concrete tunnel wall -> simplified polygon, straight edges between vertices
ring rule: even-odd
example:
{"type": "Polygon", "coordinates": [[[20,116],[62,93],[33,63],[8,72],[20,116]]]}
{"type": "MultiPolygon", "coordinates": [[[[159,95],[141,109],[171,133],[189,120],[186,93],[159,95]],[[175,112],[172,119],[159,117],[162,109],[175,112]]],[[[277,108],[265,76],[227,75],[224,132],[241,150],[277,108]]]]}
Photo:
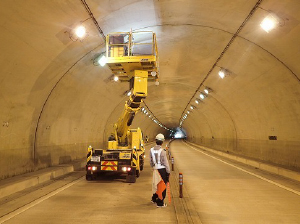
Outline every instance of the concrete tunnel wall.
{"type": "MultiPolygon", "coordinates": [[[[0,179],[85,157],[87,146],[91,144],[95,147],[105,147],[106,139],[123,108],[126,97],[124,93],[128,88],[128,84],[111,82],[111,70],[92,65],[95,55],[104,51],[104,42],[80,1],[17,1],[0,1],[0,25],[1,29],[0,42],[1,49],[0,62],[1,71],[0,78],[0,120],[2,124],[0,128],[0,179]],[[71,29],[81,21],[83,21],[89,33],[87,38],[82,41],[73,41],[69,38],[71,29]]],[[[300,41],[299,15],[300,5],[289,2],[282,6],[279,1],[264,1],[262,6],[285,15],[289,20],[285,26],[269,35],[263,34],[256,26],[265,15],[264,10],[257,11],[249,22],[208,77],[197,94],[206,86],[212,88],[213,92],[195,108],[183,125],[191,142],[296,170],[300,170],[300,89],[299,82],[300,66],[298,61],[300,41]],[[217,76],[218,69],[222,66],[233,72],[230,76],[222,80],[217,76]],[[276,141],[269,140],[268,136],[278,136],[276,141]]],[[[157,33],[161,74],[159,87],[149,84],[149,95],[146,100],[147,105],[159,120],[169,128],[177,127],[182,114],[189,100],[228,42],[256,2],[233,0],[231,5],[217,1],[191,1],[185,5],[183,1],[174,1],[172,5],[165,1],[121,1],[114,2],[89,0],[87,1],[104,33],[141,29],[152,30],[157,33]]],[[[140,126],[145,134],[153,139],[155,134],[164,130],[143,115],[138,113],[132,127],[140,126]]]]}

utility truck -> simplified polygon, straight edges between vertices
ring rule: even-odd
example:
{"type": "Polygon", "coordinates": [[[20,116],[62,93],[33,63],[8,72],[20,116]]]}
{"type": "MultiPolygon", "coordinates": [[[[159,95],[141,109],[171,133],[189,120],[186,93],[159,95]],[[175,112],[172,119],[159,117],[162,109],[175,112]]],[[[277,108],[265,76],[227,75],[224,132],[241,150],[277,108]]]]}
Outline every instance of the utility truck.
{"type": "Polygon", "coordinates": [[[106,35],[106,52],[105,59],[115,78],[122,82],[128,82],[129,86],[128,95],[129,99],[125,103],[123,111],[117,122],[114,124],[112,133],[108,140],[107,149],[94,149],[90,146],[88,149],[86,171],[86,180],[93,180],[99,174],[107,172],[112,172],[122,174],[126,174],[126,181],[132,183],[136,182],[136,179],[140,174],[144,166],[145,148],[141,128],[129,129],[136,114],[141,110],[143,101],[147,96],[147,89],[148,81],[158,82],[159,72],[157,46],[155,33],[148,31],[141,31],[139,32],[113,33],[106,35]]]}

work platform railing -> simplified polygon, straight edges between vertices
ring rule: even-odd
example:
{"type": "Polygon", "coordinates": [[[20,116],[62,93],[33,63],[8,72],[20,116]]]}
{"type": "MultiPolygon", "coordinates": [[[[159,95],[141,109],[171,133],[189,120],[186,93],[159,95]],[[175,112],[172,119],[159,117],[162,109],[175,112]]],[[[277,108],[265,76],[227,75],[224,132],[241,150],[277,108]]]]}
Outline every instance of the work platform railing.
{"type": "Polygon", "coordinates": [[[156,34],[151,31],[139,31],[137,32],[111,33],[107,35],[106,40],[106,63],[110,68],[114,75],[118,76],[120,81],[129,81],[132,77],[134,70],[139,70],[148,71],[148,81],[157,81],[159,73],[158,58],[157,44],[156,39],[156,34]]]}

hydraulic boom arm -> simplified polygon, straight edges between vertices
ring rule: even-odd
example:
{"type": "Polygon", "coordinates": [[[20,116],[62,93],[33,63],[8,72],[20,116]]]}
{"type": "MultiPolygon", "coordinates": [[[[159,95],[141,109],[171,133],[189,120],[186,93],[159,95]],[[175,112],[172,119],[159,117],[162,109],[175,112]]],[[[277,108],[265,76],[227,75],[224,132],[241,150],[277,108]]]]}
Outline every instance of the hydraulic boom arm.
{"type": "Polygon", "coordinates": [[[119,146],[127,146],[128,144],[128,130],[131,125],[135,115],[140,109],[140,106],[142,102],[142,99],[146,98],[147,94],[148,71],[135,70],[132,78],[133,80],[133,88],[131,89],[131,93],[130,98],[125,104],[125,106],[121,116],[120,117],[118,121],[114,126],[115,134],[118,141],[119,146]]]}

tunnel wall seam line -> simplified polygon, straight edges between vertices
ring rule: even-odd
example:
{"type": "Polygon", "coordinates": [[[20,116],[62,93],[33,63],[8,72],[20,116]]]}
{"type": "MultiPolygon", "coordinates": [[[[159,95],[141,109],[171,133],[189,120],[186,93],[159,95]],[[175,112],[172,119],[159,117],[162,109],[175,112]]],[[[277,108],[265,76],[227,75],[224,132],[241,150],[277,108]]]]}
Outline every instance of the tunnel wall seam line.
{"type": "Polygon", "coordinates": [[[67,70],[58,80],[52,88],[49,93],[41,109],[39,116],[37,120],[37,122],[35,130],[33,145],[33,156],[34,168],[37,164],[36,151],[37,145],[36,147],[37,141],[37,136],[39,125],[41,118],[42,115],[45,107],[49,99],[53,92],[60,82],[69,72],[74,66],[89,54],[96,49],[102,45],[104,44],[102,43],[91,50],[85,54],[80,58],[69,68],[67,70]]]}
{"type": "Polygon", "coordinates": [[[235,33],[233,35],[217,59],[200,84],[193,95],[188,102],[179,119],[179,123],[180,121],[180,120],[188,106],[191,102],[192,100],[203,85],[204,83],[217,65],[217,64],[222,58],[234,41],[238,36],[238,35],[244,27],[248,21],[253,15],[257,9],[257,8],[261,3],[264,0],[258,0],[255,5],[250,12],[246,18],[242,23],[235,33]]]}
{"type": "MultiPolygon", "coordinates": [[[[263,47],[260,45],[242,36],[237,35],[237,37],[242,39],[258,47],[269,54],[273,57],[278,61],[292,73],[299,82],[300,82],[300,77],[298,77],[296,73],[284,62],[268,50],[263,47]]],[[[181,24],[164,24],[152,26],[149,26],[137,29],[136,30],[148,28],[153,27],[162,26],[160,27],[167,26],[191,26],[198,27],[209,28],[214,30],[218,30],[229,34],[234,35],[233,33],[225,30],[210,26],[208,26],[197,24],[188,23],[185,23],[181,24]]]]}
{"type": "Polygon", "coordinates": [[[90,17],[93,21],[97,29],[102,37],[105,43],[106,39],[105,35],[103,31],[99,25],[92,12],[90,8],[86,2],[85,0],[81,0],[82,3],[88,13],[90,17]]]}

